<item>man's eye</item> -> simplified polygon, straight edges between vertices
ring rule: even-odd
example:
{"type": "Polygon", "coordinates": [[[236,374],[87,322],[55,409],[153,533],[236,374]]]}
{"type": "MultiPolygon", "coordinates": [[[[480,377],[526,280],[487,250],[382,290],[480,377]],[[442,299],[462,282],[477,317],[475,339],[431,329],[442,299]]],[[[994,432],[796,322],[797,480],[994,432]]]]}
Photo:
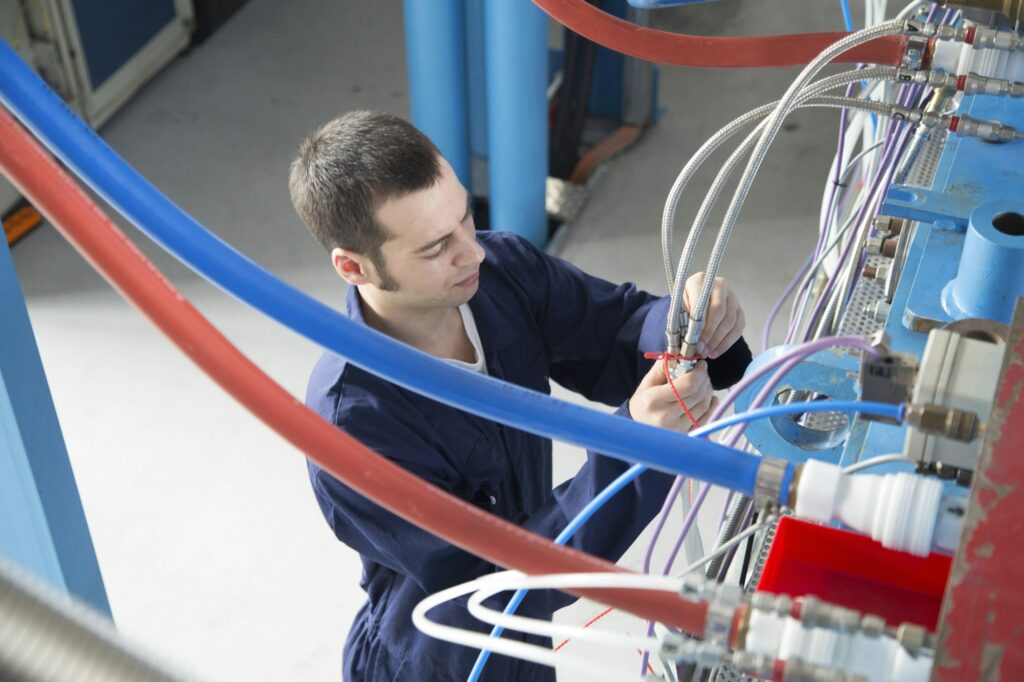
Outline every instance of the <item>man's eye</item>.
{"type": "Polygon", "coordinates": [[[447,239],[440,244],[437,252],[427,256],[427,260],[431,260],[439,258],[445,251],[448,244],[448,240],[447,239]]]}

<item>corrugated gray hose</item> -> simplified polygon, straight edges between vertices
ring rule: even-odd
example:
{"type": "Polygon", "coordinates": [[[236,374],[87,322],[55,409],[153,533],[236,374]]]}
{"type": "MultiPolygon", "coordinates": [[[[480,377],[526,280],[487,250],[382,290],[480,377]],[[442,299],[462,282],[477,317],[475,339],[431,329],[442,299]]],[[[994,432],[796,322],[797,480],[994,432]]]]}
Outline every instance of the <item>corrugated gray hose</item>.
{"type": "Polygon", "coordinates": [[[61,594],[7,562],[0,560],[0,680],[15,682],[185,682],[185,678],[173,675],[147,660],[125,644],[110,622],[88,607],[61,594]]]}

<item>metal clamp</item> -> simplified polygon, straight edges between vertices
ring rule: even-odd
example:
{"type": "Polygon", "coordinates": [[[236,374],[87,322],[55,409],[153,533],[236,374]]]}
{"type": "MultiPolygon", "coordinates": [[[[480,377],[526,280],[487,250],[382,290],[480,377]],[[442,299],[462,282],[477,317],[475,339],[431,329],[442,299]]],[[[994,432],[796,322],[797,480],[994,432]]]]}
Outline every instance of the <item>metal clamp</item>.
{"type": "Polygon", "coordinates": [[[782,498],[782,488],[788,464],[785,460],[771,457],[763,457],[758,469],[755,483],[754,500],[756,509],[770,509],[778,507],[782,498]]]}
{"type": "Polygon", "coordinates": [[[928,48],[929,38],[921,35],[913,35],[908,40],[902,59],[902,66],[908,68],[915,69],[919,69],[923,68],[928,48]]]}

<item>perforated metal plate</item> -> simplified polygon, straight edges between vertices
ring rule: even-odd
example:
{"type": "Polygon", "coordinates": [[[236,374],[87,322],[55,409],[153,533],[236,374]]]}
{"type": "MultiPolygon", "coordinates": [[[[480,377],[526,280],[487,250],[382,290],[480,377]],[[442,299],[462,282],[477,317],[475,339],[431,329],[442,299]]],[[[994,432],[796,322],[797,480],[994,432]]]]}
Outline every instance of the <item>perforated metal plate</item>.
{"type": "Polygon", "coordinates": [[[922,149],[907,179],[905,184],[911,186],[925,188],[931,187],[935,175],[943,152],[948,135],[947,131],[941,130],[933,130],[929,140],[922,149]]]}
{"type": "MultiPolygon", "coordinates": [[[[884,327],[884,319],[878,321],[875,315],[874,308],[879,302],[884,301],[885,286],[884,281],[862,277],[857,282],[839,327],[839,335],[851,334],[866,337],[878,331],[884,327]]],[[[872,254],[867,261],[867,265],[877,267],[892,259],[872,254]]]]}

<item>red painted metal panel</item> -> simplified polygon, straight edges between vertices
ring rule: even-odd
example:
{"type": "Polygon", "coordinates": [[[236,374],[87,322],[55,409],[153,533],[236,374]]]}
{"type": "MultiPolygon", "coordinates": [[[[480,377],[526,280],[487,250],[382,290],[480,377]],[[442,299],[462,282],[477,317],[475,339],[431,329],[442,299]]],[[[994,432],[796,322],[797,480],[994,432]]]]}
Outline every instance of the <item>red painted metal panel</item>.
{"type": "Polygon", "coordinates": [[[942,682],[969,680],[1024,681],[1024,555],[1024,398],[1024,298],[1017,304],[1000,382],[975,478],[961,542],[947,589],[940,618],[937,653],[933,679],[942,682]]]}

